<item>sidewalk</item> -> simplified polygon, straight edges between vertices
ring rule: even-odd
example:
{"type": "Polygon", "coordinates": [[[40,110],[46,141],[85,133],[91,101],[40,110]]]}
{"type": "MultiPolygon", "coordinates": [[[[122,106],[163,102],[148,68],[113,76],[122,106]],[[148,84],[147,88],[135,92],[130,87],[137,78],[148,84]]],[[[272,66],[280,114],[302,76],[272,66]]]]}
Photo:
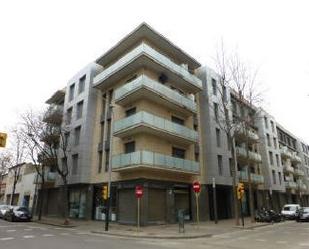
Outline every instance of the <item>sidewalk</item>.
{"type": "Polygon", "coordinates": [[[235,226],[235,219],[221,220],[216,225],[213,221],[201,222],[198,227],[194,222],[185,223],[185,232],[180,234],[178,224],[157,225],[142,227],[137,231],[137,226],[126,225],[122,225],[115,223],[110,223],[109,231],[104,231],[105,221],[98,221],[70,220],[70,225],[63,225],[63,219],[52,217],[43,217],[41,221],[34,220],[34,222],[50,225],[77,229],[82,231],[100,234],[122,237],[149,238],[174,239],[210,237],[216,235],[239,231],[242,229],[252,229],[263,226],[272,225],[271,223],[251,223],[249,218],[245,218],[245,226],[235,226]]]}

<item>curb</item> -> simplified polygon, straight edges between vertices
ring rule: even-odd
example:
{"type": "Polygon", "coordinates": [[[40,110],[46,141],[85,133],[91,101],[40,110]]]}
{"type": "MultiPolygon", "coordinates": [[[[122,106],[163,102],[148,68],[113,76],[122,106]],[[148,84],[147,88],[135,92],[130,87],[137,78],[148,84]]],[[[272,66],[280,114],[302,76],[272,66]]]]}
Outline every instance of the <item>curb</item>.
{"type": "Polygon", "coordinates": [[[32,221],[35,223],[48,225],[60,227],[67,228],[73,228],[78,226],[76,225],[70,225],[56,224],[51,222],[37,221],[32,221]]]}
{"type": "Polygon", "coordinates": [[[127,234],[122,234],[110,232],[100,231],[90,231],[91,233],[98,234],[113,236],[117,237],[130,238],[136,238],[155,239],[189,239],[204,238],[208,238],[214,236],[211,234],[207,234],[191,235],[185,236],[187,235],[181,236],[172,236],[174,235],[168,236],[149,235],[145,235],[127,234]]]}

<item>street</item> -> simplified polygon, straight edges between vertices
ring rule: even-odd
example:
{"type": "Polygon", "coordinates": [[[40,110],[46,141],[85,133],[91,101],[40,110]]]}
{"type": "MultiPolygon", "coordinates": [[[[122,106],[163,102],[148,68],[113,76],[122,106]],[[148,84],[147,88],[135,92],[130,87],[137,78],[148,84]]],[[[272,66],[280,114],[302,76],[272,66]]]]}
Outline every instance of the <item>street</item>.
{"type": "Polygon", "coordinates": [[[235,232],[225,233],[208,238],[192,239],[157,239],[123,238],[95,234],[75,228],[63,228],[33,223],[12,223],[0,220],[0,249],[30,249],[42,248],[46,249],[65,248],[73,249],[90,248],[164,248],[191,248],[194,244],[194,248],[216,248],[221,249],[225,248],[240,249],[245,248],[256,249],[261,248],[265,249],[272,248],[287,248],[291,249],[302,248],[309,248],[309,223],[298,223],[291,221],[283,223],[257,228],[253,230],[240,230],[235,232]]]}

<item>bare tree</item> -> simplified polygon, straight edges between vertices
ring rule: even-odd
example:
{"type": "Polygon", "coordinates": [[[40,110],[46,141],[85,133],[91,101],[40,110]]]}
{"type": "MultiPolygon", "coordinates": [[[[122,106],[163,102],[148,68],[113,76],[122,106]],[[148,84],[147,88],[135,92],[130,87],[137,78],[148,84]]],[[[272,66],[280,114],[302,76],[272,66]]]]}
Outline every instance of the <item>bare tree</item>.
{"type": "Polygon", "coordinates": [[[67,162],[68,152],[68,132],[62,124],[62,116],[54,114],[50,108],[43,114],[38,114],[33,111],[29,111],[21,115],[23,131],[23,136],[26,141],[29,154],[36,167],[36,170],[40,178],[41,186],[41,194],[38,205],[39,213],[39,219],[42,212],[42,204],[44,196],[43,194],[44,190],[47,169],[51,169],[56,170],[62,181],[61,190],[63,209],[64,223],[68,223],[68,180],[69,170],[67,162]]]}
{"type": "MultiPolygon", "coordinates": [[[[236,135],[242,130],[246,130],[246,137],[249,138],[249,128],[257,118],[257,112],[253,111],[250,115],[236,116],[231,105],[231,101],[228,100],[227,93],[228,91],[237,99],[241,109],[246,108],[253,110],[257,110],[254,106],[261,103],[261,93],[256,89],[257,80],[256,82],[257,71],[251,70],[248,65],[248,64],[242,61],[237,53],[228,54],[225,49],[222,41],[219,48],[217,51],[215,59],[216,69],[219,79],[217,90],[219,94],[220,102],[218,106],[218,116],[216,119],[217,124],[225,133],[227,137],[228,145],[231,150],[231,169],[233,193],[233,205],[235,221],[235,225],[239,225],[239,207],[237,199],[237,184],[238,180],[237,171],[237,160],[235,144],[236,135]]],[[[248,166],[248,180],[250,204],[250,208],[251,218],[254,214],[253,201],[252,187],[250,174],[248,166]]],[[[249,143],[247,138],[246,140],[247,162],[249,162],[249,143]]]]}

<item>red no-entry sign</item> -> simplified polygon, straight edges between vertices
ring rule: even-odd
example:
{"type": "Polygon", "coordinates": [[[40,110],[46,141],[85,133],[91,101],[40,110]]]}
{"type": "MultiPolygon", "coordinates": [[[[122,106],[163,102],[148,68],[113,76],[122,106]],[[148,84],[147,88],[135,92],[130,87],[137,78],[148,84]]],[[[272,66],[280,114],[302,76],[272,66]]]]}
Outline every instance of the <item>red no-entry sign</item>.
{"type": "Polygon", "coordinates": [[[194,181],[193,184],[193,191],[196,193],[200,193],[201,187],[200,183],[198,181],[194,181]]]}
{"type": "Polygon", "coordinates": [[[136,198],[141,198],[143,195],[143,187],[141,185],[137,185],[135,188],[135,192],[136,198]]]}

